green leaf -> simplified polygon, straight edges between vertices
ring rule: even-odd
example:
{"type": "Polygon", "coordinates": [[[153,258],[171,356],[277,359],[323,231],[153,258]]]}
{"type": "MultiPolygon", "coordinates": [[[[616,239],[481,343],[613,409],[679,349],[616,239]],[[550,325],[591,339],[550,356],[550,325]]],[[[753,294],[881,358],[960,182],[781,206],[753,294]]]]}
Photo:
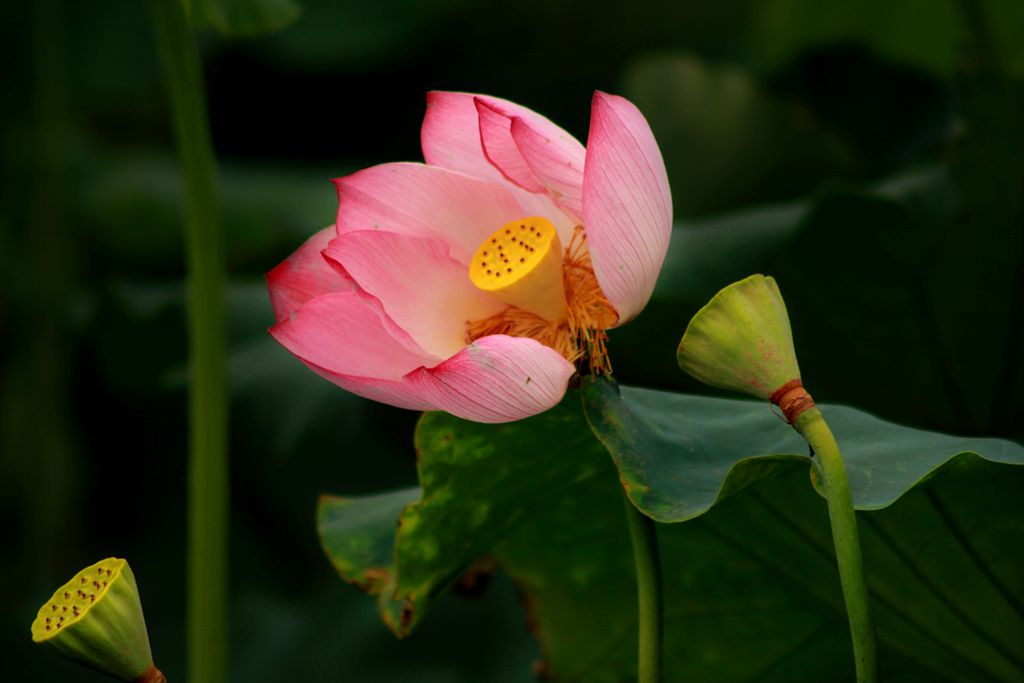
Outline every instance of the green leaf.
{"type": "Polygon", "coordinates": [[[408,618],[407,601],[394,599],[395,585],[395,569],[391,562],[396,541],[395,533],[401,511],[418,496],[418,489],[412,488],[382,494],[349,499],[331,496],[322,496],[318,506],[317,523],[322,546],[341,577],[377,598],[382,619],[400,636],[408,618]]]}
{"type": "Polygon", "coordinates": [[[393,538],[398,517],[404,507],[419,496],[419,488],[410,488],[382,494],[351,498],[324,496],[319,503],[317,522],[325,552],[340,575],[347,581],[362,588],[372,594],[377,594],[387,582],[387,574],[393,552],[393,538]]]}
{"type": "MultiPolygon", "coordinates": [[[[627,410],[603,406],[616,391],[609,385],[593,384],[584,388],[591,421],[601,421],[619,438],[634,437],[641,448],[666,444],[687,432],[686,438],[641,460],[646,472],[618,472],[588,427],[574,396],[542,416],[507,425],[480,425],[437,413],[425,414],[416,433],[422,496],[397,513],[401,497],[355,500],[334,509],[321,508],[321,535],[334,563],[351,577],[376,568],[394,578],[379,598],[383,619],[400,635],[406,635],[463,572],[482,565],[498,567],[518,583],[531,626],[546,653],[544,669],[554,681],[617,682],[635,676],[635,585],[618,480],[656,481],[684,500],[689,522],[659,526],[665,578],[667,680],[762,681],[846,680],[852,678],[852,662],[824,503],[808,483],[809,462],[792,430],[761,404],[622,389],[627,410]],[[689,471],[688,463],[696,463],[690,483],[674,479],[689,471]],[[335,534],[356,534],[357,543],[331,537],[335,534]],[[393,556],[375,551],[393,540],[393,556]],[[660,404],[665,412],[656,420],[650,417],[660,404]]],[[[853,485],[860,504],[887,508],[861,514],[868,573],[874,597],[885,677],[922,681],[1022,680],[1024,672],[1013,647],[1024,635],[1019,548],[1024,531],[1011,521],[1023,511],[1019,496],[1024,470],[993,461],[1024,463],[1024,448],[993,440],[960,440],[896,427],[856,411],[825,406],[839,440],[851,448],[877,426],[887,449],[864,450],[863,457],[896,459],[858,473],[853,485]],[[850,436],[848,425],[864,430],[850,436]],[[981,456],[956,455],[971,449],[981,456]]]]}
{"type": "Polygon", "coordinates": [[[189,13],[189,18],[192,24],[198,27],[212,27],[222,34],[230,37],[253,36],[276,32],[285,28],[294,22],[301,13],[301,6],[294,0],[184,0],[189,13]]]}
{"type": "MultiPolygon", "coordinates": [[[[584,407],[592,429],[614,458],[626,491],[637,507],[655,520],[669,523],[687,521],[705,512],[719,500],[755,482],[791,470],[796,463],[810,464],[805,441],[763,402],[737,401],[616,386],[608,382],[587,380],[583,386],[584,407]]],[[[883,509],[895,502],[899,497],[946,466],[961,467],[960,459],[984,458],[993,462],[1024,465],[1024,447],[1001,439],[962,438],[899,426],[846,406],[819,406],[839,440],[848,472],[855,508],[863,510],[883,509]]]]}
{"type": "Polygon", "coordinates": [[[611,476],[606,457],[590,433],[577,406],[568,400],[526,430],[512,424],[491,429],[465,430],[467,424],[441,413],[426,413],[416,431],[420,484],[426,495],[403,512],[396,544],[396,568],[398,575],[395,598],[410,608],[398,631],[405,634],[422,615],[425,608],[476,560],[491,554],[497,542],[506,537],[530,511],[560,493],[566,482],[611,476]],[[552,456],[551,443],[558,443],[562,457],[552,456]]]}

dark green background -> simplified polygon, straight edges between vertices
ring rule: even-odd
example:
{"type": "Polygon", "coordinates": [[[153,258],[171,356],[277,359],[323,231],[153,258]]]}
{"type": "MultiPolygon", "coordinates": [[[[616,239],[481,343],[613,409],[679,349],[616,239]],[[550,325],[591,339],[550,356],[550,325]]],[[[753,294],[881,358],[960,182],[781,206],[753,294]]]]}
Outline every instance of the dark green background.
{"type": "MultiPolygon", "coordinates": [[[[525,681],[538,651],[524,627],[513,586],[499,577],[482,599],[446,598],[408,641],[397,643],[377,620],[373,603],[339,581],[317,546],[313,512],[320,491],[355,494],[414,484],[413,414],[352,398],[309,373],[264,334],[272,318],[261,277],[310,234],[333,220],[336,200],[329,179],[376,162],[418,158],[419,125],[428,88],[473,90],[506,97],[540,110],[585,141],[591,92],[598,88],[630,96],[648,115],[667,161],[679,225],[655,301],[638,321],[612,336],[612,355],[623,383],[697,390],[675,369],[674,347],[691,313],[720,287],[755,270],[775,274],[790,306],[804,378],[819,399],[847,403],[911,425],[964,434],[1024,437],[1024,356],[1022,262],[1024,2],[792,0],[628,3],[528,0],[509,6],[460,0],[385,3],[306,1],[296,22],[272,36],[225,37],[210,28],[200,32],[215,145],[220,159],[231,285],[232,475],[232,657],[237,681],[525,681]]],[[[183,677],[185,372],[180,191],[170,126],[145,3],[42,1],[8,6],[0,26],[0,174],[0,601],[1,675],[15,681],[86,681],[98,679],[33,648],[28,628],[38,605],[77,569],[110,554],[129,557],[140,584],[157,662],[174,682],[183,677]]]]}

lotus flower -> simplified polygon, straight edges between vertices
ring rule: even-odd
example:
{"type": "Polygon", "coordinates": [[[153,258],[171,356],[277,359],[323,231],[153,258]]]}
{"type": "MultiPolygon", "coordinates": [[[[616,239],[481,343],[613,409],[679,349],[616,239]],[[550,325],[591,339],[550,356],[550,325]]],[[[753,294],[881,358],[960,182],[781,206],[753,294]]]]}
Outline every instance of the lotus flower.
{"type": "Polygon", "coordinates": [[[314,371],[352,393],[402,408],[446,411],[464,419],[495,424],[539,414],[559,402],[578,367],[606,373],[605,330],[629,322],[647,305],[671,235],[672,204],[662,156],[646,121],[637,108],[622,97],[595,92],[587,148],[542,115],[503,99],[462,93],[431,92],[420,137],[426,163],[391,163],[374,166],[334,181],[340,198],[336,224],[319,232],[267,276],[276,322],[269,333],[314,371]]]}

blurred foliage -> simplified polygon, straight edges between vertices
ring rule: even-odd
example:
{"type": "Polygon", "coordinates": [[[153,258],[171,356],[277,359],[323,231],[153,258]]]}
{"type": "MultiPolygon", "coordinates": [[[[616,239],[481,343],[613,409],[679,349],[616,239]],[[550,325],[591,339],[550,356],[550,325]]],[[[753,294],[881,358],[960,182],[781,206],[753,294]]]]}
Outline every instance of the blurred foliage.
{"type": "Polygon", "coordinates": [[[252,36],[279,31],[295,21],[301,13],[300,5],[294,0],[183,0],[188,12],[190,22],[197,27],[211,26],[226,36],[252,36]]]}
{"type": "Polygon", "coordinates": [[[735,67],[712,68],[691,55],[670,54],[637,62],[626,77],[626,93],[647,115],[663,150],[667,167],[672,169],[675,214],[682,216],[709,213],[729,207],[806,192],[824,175],[853,172],[855,164],[847,145],[816,123],[809,111],[769,95],[758,88],[750,75],[735,67]]]}
{"type": "MultiPolygon", "coordinates": [[[[787,0],[699,2],[523,2],[509,6],[458,0],[389,3],[307,0],[287,28],[253,36],[293,18],[295,2],[195,2],[214,29],[201,31],[215,144],[220,155],[232,290],[233,646],[236,680],[328,679],[460,682],[525,680],[539,651],[525,627],[512,583],[501,578],[476,602],[444,596],[416,634],[400,644],[380,625],[370,602],[339,582],[319,549],[313,525],[316,497],[324,489],[362,495],[416,484],[411,435],[416,416],[351,397],[315,377],[264,335],[272,317],[259,278],[315,230],[333,221],[336,200],[328,179],[375,162],[416,158],[424,91],[435,87],[490,92],[533,106],[585,140],[590,94],[596,87],[633,96],[651,120],[668,162],[680,220],[654,302],[637,321],[612,335],[612,352],[620,380],[650,386],[695,389],[675,366],[674,348],[690,314],[720,287],[759,269],[776,275],[789,304],[802,367],[817,399],[846,402],[896,421],[942,431],[1024,438],[1024,342],[1021,79],[1024,74],[1024,5],[1017,0],[870,2],[787,0]]],[[[171,134],[145,3],[40,1],[12,5],[0,27],[0,118],[0,510],[9,531],[0,550],[0,637],[7,644],[4,672],[16,680],[95,680],[31,650],[27,625],[47,590],[93,556],[126,555],[136,569],[158,662],[173,681],[182,678],[185,347],[178,183],[171,134]]],[[[939,491],[973,544],[998,543],[1010,532],[1000,487],[1019,481],[939,491]]],[[[782,600],[807,606],[788,566],[752,560],[745,549],[721,551],[753,586],[781,571],[782,600]]],[[[808,614],[803,637],[821,627],[819,652],[845,647],[841,619],[808,614]]],[[[735,659],[711,637],[696,639],[678,655],[727,663],[735,659]]],[[[791,513],[800,525],[821,517],[798,511],[821,503],[797,476],[791,513]]],[[[589,553],[587,541],[553,536],[551,563],[589,553]]],[[[631,602],[626,569],[608,584],[609,594],[631,602]]],[[[716,619],[742,637],[745,619],[722,612],[716,619]]],[[[695,634],[702,620],[685,611],[676,623],[695,634]]],[[[626,539],[621,529],[606,541],[609,554],[626,539]]],[[[931,597],[920,618],[942,619],[931,597]]],[[[936,534],[922,517],[922,544],[936,534]]],[[[749,627],[771,635],[768,618],[749,627]]]]}
{"type": "Polygon", "coordinates": [[[1024,68],[1024,6],[1014,0],[939,2],[916,0],[894,3],[883,0],[865,0],[855,3],[832,0],[811,3],[800,0],[769,0],[758,4],[757,34],[753,42],[760,62],[766,70],[773,70],[783,66],[803,51],[821,45],[840,43],[857,43],[890,60],[905,63],[942,77],[953,73],[957,53],[963,42],[964,8],[974,4],[989,15],[989,21],[1015,70],[1024,68]]]}
{"type": "Polygon", "coordinates": [[[786,298],[803,375],[816,398],[844,401],[871,408],[897,421],[962,433],[1021,437],[1024,383],[1012,379],[1019,372],[1021,285],[1017,283],[1022,224],[1000,218],[998,232],[983,241],[977,231],[960,223],[967,216],[956,200],[958,190],[945,169],[935,168],[892,179],[872,188],[834,184],[824,187],[811,200],[738,212],[678,226],[648,315],[613,335],[619,372],[641,378],[644,383],[707,390],[681,374],[669,357],[652,361],[637,352],[648,343],[667,347],[677,342],[687,320],[722,286],[755,271],[773,274],[786,298]],[[991,275],[965,278],[965,270],[992,268],[991,275]]]}
{"type": "MultiPolygon", "coordinates": [[[[414,490],[348,500],[326,498],[321,502],[320,531],[327,552],[344,577],[376,594],[382,617],[397,634],[406,635],[423,620],[425,611],[464,572],[499,567],[517,582],[545,656],[544,670],[555,680],[613,683],[635,677],[635,588],[624,518],[618,505],[620,478],[643,511],[669,524],[659,526],[666,595],[666,680],[763,681],[816,681],[852,677],[852,661],[824,501],[811,493],[805,442],[762,403],[651,392],[589,381],[583,388],[584,418],[574,390],[557,410],[511,425],[479,425],[438,413],[425,414],[417,430],[421,495],[414,490]],[[618,473],[591,434],[588,421],[614,456],[618,473]]],[[[1011,521],[1021,508],[1014,494],[1024,482],[1024,446],[991,439],[963,440],[888,424],[848,407],[822,406],[847,456],[856,506],[881,511],[861,516],[885,679],[896,673],[921,681],[1021,680],[1024,666],[1015,645],[1024,637],[1020,562],[1013,550],[1024,541],[1024,529],[1011,521]],[[993,524],[980,531],[972,525],[985,511],[993,524]]]]}

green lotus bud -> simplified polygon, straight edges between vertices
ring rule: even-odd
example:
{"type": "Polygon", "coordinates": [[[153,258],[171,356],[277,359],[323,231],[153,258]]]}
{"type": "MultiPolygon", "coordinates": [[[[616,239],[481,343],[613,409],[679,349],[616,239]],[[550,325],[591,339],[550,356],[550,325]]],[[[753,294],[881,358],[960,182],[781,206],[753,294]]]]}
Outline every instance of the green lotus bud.
{"type": "Polygon", "coordinates": [[[142,683],[166,683],[163,674],[153,665],[149,641],[135,578],[125,559],[108,558],[82,570],[55,592],[49,601],[41,607],[31,628],[33,641],[55,648],[62,656],[123,681],[142,683]]]}
{"type": "Polygon", "coordinates": [[[712,386],[748,394],[780,405],[789,421],[814,404],[802,386],[787,311],[780,292],[773,278],[760,275],[752,275],[721,290],[692,318],[678,347],[677,358],[681,368],[699,380],[712,386]]]}

